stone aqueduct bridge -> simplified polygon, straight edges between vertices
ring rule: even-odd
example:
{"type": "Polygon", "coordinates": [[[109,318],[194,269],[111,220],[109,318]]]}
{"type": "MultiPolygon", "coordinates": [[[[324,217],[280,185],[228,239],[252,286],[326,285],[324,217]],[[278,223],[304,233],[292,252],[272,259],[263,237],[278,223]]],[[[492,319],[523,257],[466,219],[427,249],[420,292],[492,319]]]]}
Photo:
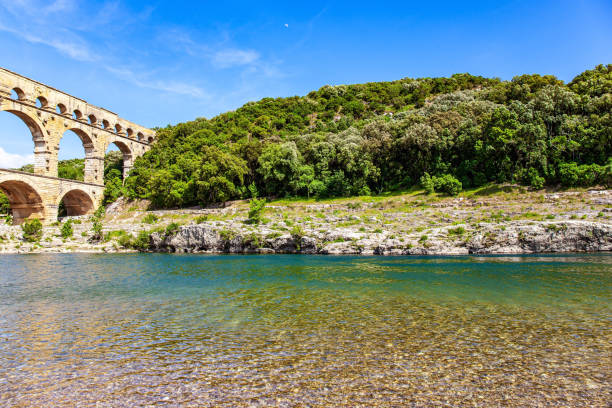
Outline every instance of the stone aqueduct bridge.
{"type": "Polygon", "coordinates": [[[83,100],[7,70],[0,67],[0,111],[6,111],[19,117],[29,128],[34,142],[34,174],[0,168],[0,188],[8,197],[13,215],[14,223],[18,224],[29,218],[39,218],[45,223],[56,221],[59,203],[63,200],[68,215],[83,215],[93,212],[99,205],[103,197],[104,155],[110,144],[115,144],[123,154],[124,178],[132,167],[134,159],[148,150],[155,137],[154,131],[120,118],[113,112],[89,104],[83,100]],[[68,129],[76,133],[82,142],[85,152],[84,181],[67,180],[58,178],[58,156],[60,140],[68,129]]]}

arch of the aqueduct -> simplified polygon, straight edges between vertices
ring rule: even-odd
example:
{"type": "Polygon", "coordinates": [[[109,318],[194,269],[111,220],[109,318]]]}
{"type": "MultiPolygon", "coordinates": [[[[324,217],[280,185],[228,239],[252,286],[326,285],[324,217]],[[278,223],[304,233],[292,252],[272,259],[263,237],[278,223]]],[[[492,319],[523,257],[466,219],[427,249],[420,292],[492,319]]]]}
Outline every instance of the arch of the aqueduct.
{"type": "Polygon", "coordinates": [[[63,199],[69,215],[87,214],[95,210],[101,202],[103,193],[104,155],[110,144],[115,144],[123,154],[125,178],[133,164],[133,160],[147,151],[155,138],[155,132],[123,119],[108,110],[89,104],[85,101],[7,70],[0,67],[0,111],[6,111],[19,117],[29,128],[34,142],[34,173],[25,173],[7,169],[0,169],[0,189],[8,196],[16,223],[21,223],[24,219],[37,217],[48,223],[56,220],[58,203],[63,199]],[[59,142],[68,129],[79,135],[85,151],[85,167],[84,182],[57,178],[59,142]]]}

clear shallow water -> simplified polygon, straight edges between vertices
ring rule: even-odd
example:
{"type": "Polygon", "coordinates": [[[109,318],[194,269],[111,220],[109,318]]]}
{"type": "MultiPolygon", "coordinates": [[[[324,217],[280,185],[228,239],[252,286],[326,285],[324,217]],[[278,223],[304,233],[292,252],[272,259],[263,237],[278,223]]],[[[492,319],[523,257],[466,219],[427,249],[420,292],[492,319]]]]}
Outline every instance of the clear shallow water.
{"type": "Polygon", "coordinates": [[[612,400],[612,255],[468,257],[385,257],[110,255],[62,254],[54,255],[0,256],[0,406],[474,406],[609,406],[612,400]]]}

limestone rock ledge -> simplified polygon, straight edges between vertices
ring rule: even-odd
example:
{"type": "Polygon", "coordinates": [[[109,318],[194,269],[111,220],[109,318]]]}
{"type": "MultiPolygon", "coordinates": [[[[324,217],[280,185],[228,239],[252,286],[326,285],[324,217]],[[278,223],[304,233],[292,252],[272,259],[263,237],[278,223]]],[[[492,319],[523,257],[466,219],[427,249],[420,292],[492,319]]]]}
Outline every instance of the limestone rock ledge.
{"type": "Polygon", "coordinates": [[[561,221],[518,221],[499,223],[481,223],[476,228],[465,225],[461,233],[457,233],[457,226],[434,228],[425,240],[423,236],[409,235],[400,238],[386,233],[366,235],[339,229],[328,231],[325,236],[295,236],[288,233],[283,235],[268,238],[251,233],[243,234],[239,231],[221,233],[212,226],[205,224],[195,224],[183,226],[173,235],[167,236],[162,233],[153,233],[150,238],[150,250],[154,252],[199,253],[291,253],[316,254],[408,255],[510,254],[535,253],[612,251],[612,224],[575,220],[561,221]]]}

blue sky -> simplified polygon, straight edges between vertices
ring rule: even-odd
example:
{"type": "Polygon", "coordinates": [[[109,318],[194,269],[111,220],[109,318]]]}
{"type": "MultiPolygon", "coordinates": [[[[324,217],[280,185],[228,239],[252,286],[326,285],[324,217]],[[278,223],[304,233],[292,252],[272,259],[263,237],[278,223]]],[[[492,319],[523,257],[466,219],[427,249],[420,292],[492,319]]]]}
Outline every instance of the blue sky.
{"type": "MultiPolygon", "coordinates": [[[[443,76],[463,72],[505,79],[524,73],[553,74],[566,81],[598,63],[612,63],[612,1],[513,1],[361,2],[357,1],[261,2],[161,1],[0,0],[0,65],[111,110],[128,119],[148,127],[163,126],[235,109],[247,102],[265,97],[303,95],[326,84],[343,84],[390,80],[406,77],[443,76]]],[[[29,160],[33,145],[24,125],[8,113],[0,113],[0,168],[29,160]]],[[[75,136],[61,143],[60,158],[83,157],[83,152],[75,136]]]]}

